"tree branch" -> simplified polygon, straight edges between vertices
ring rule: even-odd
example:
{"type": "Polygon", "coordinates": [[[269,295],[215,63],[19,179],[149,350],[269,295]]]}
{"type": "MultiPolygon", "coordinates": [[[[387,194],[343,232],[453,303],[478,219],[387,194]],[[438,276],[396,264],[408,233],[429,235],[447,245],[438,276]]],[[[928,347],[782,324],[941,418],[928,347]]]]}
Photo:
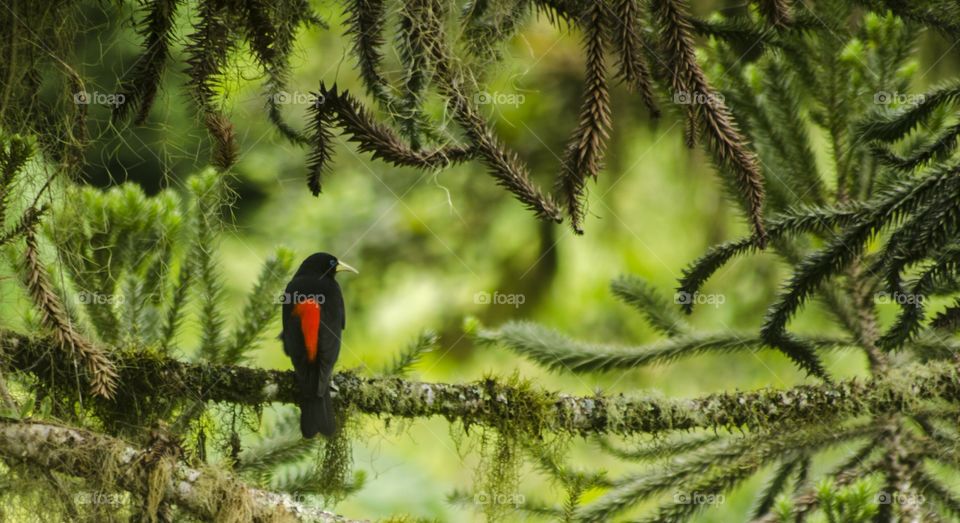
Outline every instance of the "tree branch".
{"type": "MultiPolygon", "coordinates": [[[[9,463],[25,463],[94,481],[102,480],[105,471],[113,471],[116,475],[113,479],[118,487],[146,498],[151,488],[147,479],[150,475],[143,458],[151,451],[140,451],[129,446],[121,440],[90,431],[42,423],[18,422],[0,419],[0,455],[9,463]]],[[[248,487],[230,475],[208,468],[192,468],[182,464],[176,464],[172,475],[162,488],[164,498],[205,520],[230,520],[225,514],[240,516],[247,521],[265,521],[345,522],[349,521],[335,514],[295,502],[289,496],[248,487]]]]}
{"type": "MultiPolygon", "coordinates": [[[[365,377],[348,370],[335,375],[338,407],[373,415],[415,418],[438,416],[470,426],[479,425],[534,434],[546,431],[580,434],[617,434],[652,433],[699,428],[737,427],[759,431],[778,426],[857,415],[897,412],[908,415],[919,411],[932,400],[960,401],[960,368],[937,361],[929,366],[914,365],[873,380],[852,380],[791,388],[719,393],[685,400],[629,396],[575,396],[537,389],[528,384],[490,379],[464,384],[428,383],[392,377],[365,377]]],[[[115,355],[119,376],[117,398],[155,398],[210,401],[256,406],[271,402],[296,403],[298,397],[294,372],[234,366],[184,362],[144,351],[115,355]]],[[[76,387],[71,364],[58,357],[53,339],[37,338],[0,330],[0,366],[32,373],[45,381],[67,389],[76,387]]],[[[112,400],[94,399],[101,404],[114,405],[112,400]]]]}

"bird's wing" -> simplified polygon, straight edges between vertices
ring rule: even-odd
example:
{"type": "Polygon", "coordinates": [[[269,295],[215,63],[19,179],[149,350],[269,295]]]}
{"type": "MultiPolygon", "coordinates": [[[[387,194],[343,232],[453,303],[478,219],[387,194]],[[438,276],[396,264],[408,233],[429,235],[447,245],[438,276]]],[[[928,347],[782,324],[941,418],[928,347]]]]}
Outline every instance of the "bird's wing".
{"type": "Polygon", "coordinates": [[[317,360],[321,331],[322,313],[323,305],[316,300],[308,299],[293,305],[291,315],[296,318],[299,325],[299,330],[303,340],[303,344],[305,351],[305,358],[308,363],[313,363],[317,360]]]}

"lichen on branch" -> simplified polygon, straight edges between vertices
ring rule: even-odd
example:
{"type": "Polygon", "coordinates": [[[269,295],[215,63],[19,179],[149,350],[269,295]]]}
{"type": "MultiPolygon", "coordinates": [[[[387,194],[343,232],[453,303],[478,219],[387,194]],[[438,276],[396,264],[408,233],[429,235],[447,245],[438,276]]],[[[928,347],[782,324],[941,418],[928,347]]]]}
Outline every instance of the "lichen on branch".
{"type": "MultiPolygon", "coordinates": [[[[736,428],[761,431],[787,426],[865,414],[915,414],[938,402],[960,400],[960,372],[955,366],[934,364],[909,366],[889,375],[869,380],[851,380],[789,388],[717,393],[690,399],[667,399],[640,395],[576,396],[538,389],[526,383],[501,381],[492,378],[465,384],[431,383],[392,377],[367,377],[348,370],[335,375],[338,408],[384,417],[425,418],[440,416],[468,427],[476,425],[532,434],[552,432],[580,435],[660,433],[701,428],[736,428]]],[[[270,402],[296,403],[297,393],[294,372],[229,365],[189,363],[147,352],[135,352],[118,355],[118,398],[189,398],[257,407],[270,402]]],[[[54,341],[3,331],[0,335],[0,358],[4,367],[45,376],[60,374],[71,377],[72,367],[49,355],[54,341]]],[[[53,380],[68,388],[75,382],[71,379],[53,380]]],[[[113,401],[99,400],[109,406],[113,401]]]]}

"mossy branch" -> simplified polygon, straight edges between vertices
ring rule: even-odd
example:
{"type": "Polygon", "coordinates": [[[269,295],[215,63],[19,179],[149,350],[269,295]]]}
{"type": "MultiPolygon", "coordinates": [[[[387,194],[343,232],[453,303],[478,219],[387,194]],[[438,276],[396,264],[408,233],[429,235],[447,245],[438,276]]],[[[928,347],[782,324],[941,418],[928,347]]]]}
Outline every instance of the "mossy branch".
{"type": "MultiPolygon", "coordinates": [[[[86,430],[41,423],[11,421],[0,418],[0,455],[8,462],[19,462],[94,481],[102,480],[103,475],[112,471],[117,487],[146,498],[153,489],[148,479],[150,475],[145,458],[152,449],[138,450],[115,438],[86,430]]],[[[161,486],[163,499],[173,503],[204,520],[265,522],[274,521],[345,522],[349,521],[335,514],[295,502],[290,496],[248,487],[232,476],[210,467],[193,468],[177,463],[169,480],[161,486]]]]}
{"type": "MultiPolygon", "coordinates": [[[[654,433],[701,428],[739,428],[762,430],[858,415],[898,412],[907,415],[920,412],[933,401],[960,401],[960,369],[938,362],[931,365],[906,367],[881,378],[798,386],[790,389],[764,389],[748,392],[723,392],[686,400],[617,395],[577,396],[536,389],[528,384],[487,379],[465,384],[428,383],[392,377],[366,377],[344,371],[335,376],[338,408],[385,417],[420,418],[439,416],[471,426],[478,425],[531,434],[554,432],[582,435],[654,433]]],[[[271,402],[296,403],[298,396],[294,372],[233,366],[189,363],[142,351],[117,355],[118,397],[161,397],[173,401],[199,400],[258,406],[271,402]]],[[[0,330],[0,365],[41,376],[74,375],[71,363],[49,356],[57,341],[49,338],[37,338],[0,330]]],[[[71,387],[74,380],[58,379],[58,386],[71,387]]]]}

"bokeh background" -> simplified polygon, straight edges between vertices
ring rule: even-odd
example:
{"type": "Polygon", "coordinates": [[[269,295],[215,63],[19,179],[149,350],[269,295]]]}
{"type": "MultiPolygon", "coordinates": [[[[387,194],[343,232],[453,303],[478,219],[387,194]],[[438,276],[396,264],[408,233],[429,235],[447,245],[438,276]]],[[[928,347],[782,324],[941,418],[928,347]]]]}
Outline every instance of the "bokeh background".
{"type": "MultiPolygon", "coordinates": [[[[435,172],[400,169],[370,159],[338,137],[335,162],[320,197],[312,197],[306,187],[306,152],[282,139],[266,118],[262,80],[245,49],[232,53],[232,74],[225,79],[223,101],[239,137],[241,155],[230,182],[236,197],[218,255],[228,288],[230,315],[235,319],[264,259],[280,245],[293,249],[298,260],[316,251],[330,251],[360,270],[360,275],[341,277],[349,316],[339,367],[379,370],[425,327],[441,333],[439,347],[414,367],[410,377],[427,381],[459,382],[515,374],[545,388],[577,394],[658,394],[683,398],[721,390],[792,386],[805,380],[782,355],[771,351],[733,356],[705,356],[641,370],[576,376],[546,371],[503,349],[474,345],[463,329],[467,317],[493,327],[509,319],[530,319],[583,339],[631,345],[658,339],[635,312],[608,292],[611,279],[622,273],[638,274],[670,296],[682,268],[713,244],[748,232],[734,205],[728,201],[704,153],[684,147],[681,121],[668,112],[653,121],[639,98],[618,86],[612,91],[614,125],[604,173],[590,187],[586,235],[577,238],[566,226],[539,223],[474,162],[435,172]],[[479,303],[483,293],[522,296],[522,304],[479,303]]],[[[345,515],[375,518],[401,513],[446,521],[483,520],[478,503],[452,504],[445,498],[455,489],[472,489],[477,476],[479,441],[476,431],[465,437],[443,420],[404,422],[362,418],[355,429],[354,469],[367,475],[364,487],[334,508],[345,515]]],[[[554,179],[569,129],[574,125],[580,96],[583,65],[578,35],[550,26],[543,17],[527,26],[504,50],[504,60],[483,83],[485,99],[478,100],[503,137],[529,164],[536,180],[545,187],[554,179]]],[[[83,175],[91,184],[138,183],[150,194],[167,187],[184,191],[184,180],[204,167],[208,156],[207,138],[182,87],[187,77],[172,69],[165,75],[164,90],[145,127],[118,127],[110,122],[108,107],[90,105],[93,138],[83,175]]],[[[703,330],[756,330],[785,272],[773,256],[760,254],[730,263],[711,280],[705,291],[721,296],[724,303],[699,307],[690,321],[703,330]]],[[[315,6],[331,27],[302,30],[283,114],[301,128],[310,93],[323,80],[362,95],[354,60],[347,55],[340,8],[327,2],[315,6]]],[[[109,93],[140,52],[140,40],[125,20],[92,8],[83,24],[89,28],[79,45],[89,89],[109,93]]],[[[942,59],[943,42],[929,37],[921,40],[919,58],[930,72],[913,87],[920,89],[958,69],[956,55],[942,59]]],[[[592,442],[570,441],[569,463],[586,470],[606,469],[613,477],[631,469],[603,455],[592,442]]],[[[763,473],[697,521],[739,521],[752,502],[763,473]]],[[[562,501],[562,494],[530,465],[523,466],[519,492],[531,500],[562,501]]],[[[826,333],[835,330],[830,318],[816,306],[807,307],[794,324],[799,332],[826,333]]],[[[864,374],[864,362],[859,354],[841,352],[828,356],[830,369],[840,377],[864,374]]],[[[254,355],[255,366],[290,368],[279,341],[268,338],[254,355]]],[[[185,351],[196,344],[197,325],[189,324],[179,340],[185,351]]],[[[694,2],[699,15],[735,4],[694,2]]],[[[401,74],[392,48],[386,58],[387,74],[401,74]]],[[[441,103],[430,101],[436,122],[447,121],[441,103]]],[[[189,31],[183,12],[180,35],[189,31]]],[[[892,306],[882,306],[886,318],[892,306]]]]}

